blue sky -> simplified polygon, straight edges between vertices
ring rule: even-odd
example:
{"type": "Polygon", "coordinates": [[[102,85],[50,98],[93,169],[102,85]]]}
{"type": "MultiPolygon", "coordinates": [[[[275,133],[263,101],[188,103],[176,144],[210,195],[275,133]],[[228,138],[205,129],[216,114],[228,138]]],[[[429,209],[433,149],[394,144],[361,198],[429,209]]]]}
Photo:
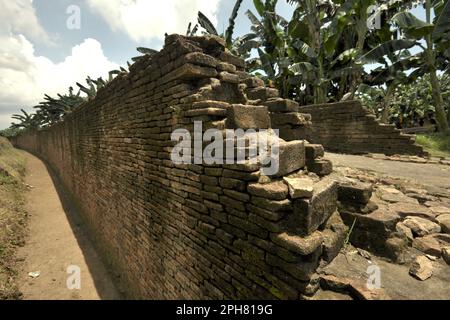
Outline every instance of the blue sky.
{"type": "MultiPolygon", "coordinates": [[[[158,49],[162,47],[165,32],[172,33],[185,33],[189,21],[196,22],[196,11],[201,10],[215,23],[220,33],[228,26],[228,19],[234,5],[233,0],[51,0],[0,0],[0,44],[0,120],[0,129],[8,127],[11,121],[10,116],[21,108],[29,110],[40,101],[44,93],[54,95],[59,92],[66,92],[69,86],[82,81],[89,75],[93,77],[106,76],[108,71],[125,64],[138,54],[134,48],[142,46],[158,49]],[[80,29],[69,29],[66,24],[71,15],[67,13],[67,9],[74,5],[80,9],[81,17],[80,29]]],[[[244,13],[251,8],[254,12],[252,0],[244,0],[241,10],[236,22],[236,36],[249,32],[250,24],[244,13]]],[[[288,18],[292,15],[292,7],[285,1],[279,0],[278,12],[288,18]]],[[[414,11],[420,18],[424,18],[423,10],[414,11]]]]}

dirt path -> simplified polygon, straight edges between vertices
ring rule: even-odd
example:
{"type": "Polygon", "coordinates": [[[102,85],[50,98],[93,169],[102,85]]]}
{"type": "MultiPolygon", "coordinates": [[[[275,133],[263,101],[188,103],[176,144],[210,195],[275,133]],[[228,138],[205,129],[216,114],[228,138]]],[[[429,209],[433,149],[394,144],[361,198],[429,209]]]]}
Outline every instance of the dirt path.
{"type": "MultiPolygon", "coordinates": [[[[19,276],[19,286],[24,299],[43,300],[41,299],[73,300],[118,299],[119,295],[113,284],[109,275],[88,238],[78,216],[67,200],[58,193],[59,187],[58,183],[51,175],[42,161],[32,155],[25,153],[27,161],[27,172],[26,183],[33,187],[27,195],[27,202],[26,209],[30,213],[29,228],[29,236],[25,247],[19,251],[19,255],[24,261],[22,270],[19,276]],[[68,266],[77,266],[81,272],[81,289],[68,290],[67,283],[69,275],[68,266]],[[37,278],[31,278],[28,273],[37,271],[41,272],[37,278]]],[[[76,271],[76,267],[70,270],[74,276],[76,271]]]]}
{"type": "Polygon", "coordinates": [[[330,153],[327,153],[326,157],[332,161],[334,166],[339,167],[350,167],[360,169],[370,170],[387,175],[388,176],[401,178],[409,180],[413,180],[421,184],[426,185],[440,187],[446,189],[450,187],[450,166],[431,164],[425,164],[409,163],[394,161],[368,158],[364,156],[346,155],[330,153]]]}

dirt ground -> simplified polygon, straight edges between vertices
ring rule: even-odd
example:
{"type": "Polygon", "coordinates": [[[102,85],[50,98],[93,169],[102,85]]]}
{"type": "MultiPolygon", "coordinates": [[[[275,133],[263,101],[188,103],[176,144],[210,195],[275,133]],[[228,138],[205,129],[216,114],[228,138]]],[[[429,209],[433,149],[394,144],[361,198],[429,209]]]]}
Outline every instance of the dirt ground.
{"type": "Polygon", "coordinates": [[[363,156],[336,154],[327,152],[326,157],[332,161],[334,166],[339,167],[348,167],[373,171],[389,176],[412,180],[413,180],[422,184],[444,188],[450,188],[450,166],[433,164],[425,164],[409,163],[385,160],[378,159],[374,159],[363,156]]]}
{"type": "Polygon", "coordinates": [[[77,214],[66,199],[58,192],[60,186],[48,170],[43,162],[31,154],[24,152],[27,162],[27,170],[26,183],[32,187],[26,196],[26,209],[30,215],[29,222],[29,235],[25,246],[19,250],[18,255],[24,262],[19,275],[19,288],[23,295],[23,299],[40,300],[54,299],[59,300],[80,300],[117,299],[121,297],[116,289],[105,267],[102,263],[87,235],[77,214]],[[76,281],[71,284],[77,284],[76,279],[77,267],[79,267],[81,278],[80,289],[68,289],[67,283],[68,279],[76,281]],[[30,276],[29,272],[35,272],[35,277],[30,276]]]}

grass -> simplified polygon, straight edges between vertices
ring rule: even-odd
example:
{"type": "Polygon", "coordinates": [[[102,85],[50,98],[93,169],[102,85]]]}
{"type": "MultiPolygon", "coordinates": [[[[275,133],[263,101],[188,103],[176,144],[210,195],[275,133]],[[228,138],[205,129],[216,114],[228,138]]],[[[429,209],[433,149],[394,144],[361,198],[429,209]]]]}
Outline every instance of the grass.
{"type": "Polygon", "coordinates": [[[16,299],[20,298],[20,293],[16,285],[17,267],[17,261],[15,255],[18,246],[23,245],[25,237],[26,221],[26,214],[23,208],[25,188],[23,181],[23,177],[25,173],[25,160],[19,151],[14,149],[7,139],[0,137],[0,300],[5,299],[16,299]]]}
{"type": "Polygon", "coordinates": [[[436,133],[434,134],[423,134],[417,135],[416,142],[424,147],[424,149],[428,152],[433,156],[450,158],[450,134],[442,134],[436,133]]]}

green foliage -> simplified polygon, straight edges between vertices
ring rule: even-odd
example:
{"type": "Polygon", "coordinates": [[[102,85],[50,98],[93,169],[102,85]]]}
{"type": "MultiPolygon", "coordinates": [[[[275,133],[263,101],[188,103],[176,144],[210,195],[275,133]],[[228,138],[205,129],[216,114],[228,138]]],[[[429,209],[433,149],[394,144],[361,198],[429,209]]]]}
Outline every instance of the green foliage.
{"type": "Polygon", "coordinates": [[[233,40],[234,31],[235,27],[235,22],[242,4],[243,0],[236,0],[236,1],[229,19],[229,24],[227,28],[223,34],[219,34],[214,25],[200,10],[198,13],[198,22],[192,29],[192,23],[189,23],[186,34],[188,36],[195,36],[200,26],[203,30],[203,34],[209,34],[219,36],[225,40],[227,48],[237,55],[247,58],[249,57],[249,51],[255,47],[251,42],[246,42],[251,40],[254,38],[247,36],[248,35],[233,40]]]}
{"type": "Polygon", "coordinates": [[[0,137],[9,138],[7,139],[12,138],[18,135],[22,132],[23,129],[18,128],[14,127],[12,127],[2,130],[0,130],[0,137]]]}
{"type": "Polygon", "coordinates": [[[411,6],[411,1],[388,0],[384,1],[367,0],[361,1],[333,1],[287,0],[291,5],[295,5],[292,19],[287,21],[275,12],[277,1],[254,0],[255,8],[261,19],[249,10],[247,14],[252,24],[252,33],[257,35],[259,59],[250,60],[249,71],[254,72],[263,71],[267,80],[273,81],[283,97],[294,99],[303,104],[331,102],[353,98],[365,75],[364,65],[385,60],[385,56],[413,47],[417,42],[410,40],[396,39],[389,20],[398,10],[411,6]],[[369,10],[378,3],[377,16],[384,19],[381,29],[370,29],[368,25],[369,10]]]}
{"type": "Polygon", "coordinates": [[[206,31],[206,33],[218,36],[218,33],[212,22],[201,12],[199,10],[198,15],[198,22],[201,27],[206,31]]]}
{"type": "MultiPolygon", "coordinates": [[[[363,104],[369,107],[377,115],[381,118],[386,107],[388,111],[387,119],[390,123],[394,123],[403,128],[419,126],[421,123],[425,125],[435,123],[435,107],[430,79],[430,75],[427,74],[411,82],[405,82],[398,85],[389,96],[386,100],[387,89],[382,87],[361,86],[358,97],[362,100],[363,104]],[[387,104],[383,106],[385,99],[387,104]]],[[[450,76],[445,74],[438,78],[442,94],[447,112],[450,105],[450,76]]]]}
{"type": "Polygon", "coordinates": [[[434,133],[436,134],[417,135],[416,142],[424,147],[426,151],[430,153],[431,155],[436,156],[450,158],[450,134],[434,133]]]}
{"type": "Polygon", "coordinates": [[[424,4],[426,11],[426,21],[420,20],[409,12],[403,11],[398,12],[391,20],[396,25],[402,33],[404,38],[424,41],[426,45],[418,44],[423,50],[415,55],[421,58],[420,63],[417,68],[410,76],[415,78],[421,75],[429,74],[432,89],[436,120],[439,131],[445,132],[449,129],[448,120],[450,117],[450,111],[445,112],[444,100],[439,85],[437,74],[438,69],[448,69],[449,56],[447,51],[450,46],[450,2],[442,0],[425,0],[424,4]],[[434,10],[435,17],[433,21],[431,20],[432,10],[434,10]]]}
{"type": "Polygon", "coordinates": [[[228,49],[232,46],[233,42],[233,36],[235,25],[235,21],[238,15],[239,10],[243,1],[244,0],[237,0],[233,9],[231,16],[229,20],[229,25],[226,31],[225,32],[225,38],[227,45],[228,49]]]}

